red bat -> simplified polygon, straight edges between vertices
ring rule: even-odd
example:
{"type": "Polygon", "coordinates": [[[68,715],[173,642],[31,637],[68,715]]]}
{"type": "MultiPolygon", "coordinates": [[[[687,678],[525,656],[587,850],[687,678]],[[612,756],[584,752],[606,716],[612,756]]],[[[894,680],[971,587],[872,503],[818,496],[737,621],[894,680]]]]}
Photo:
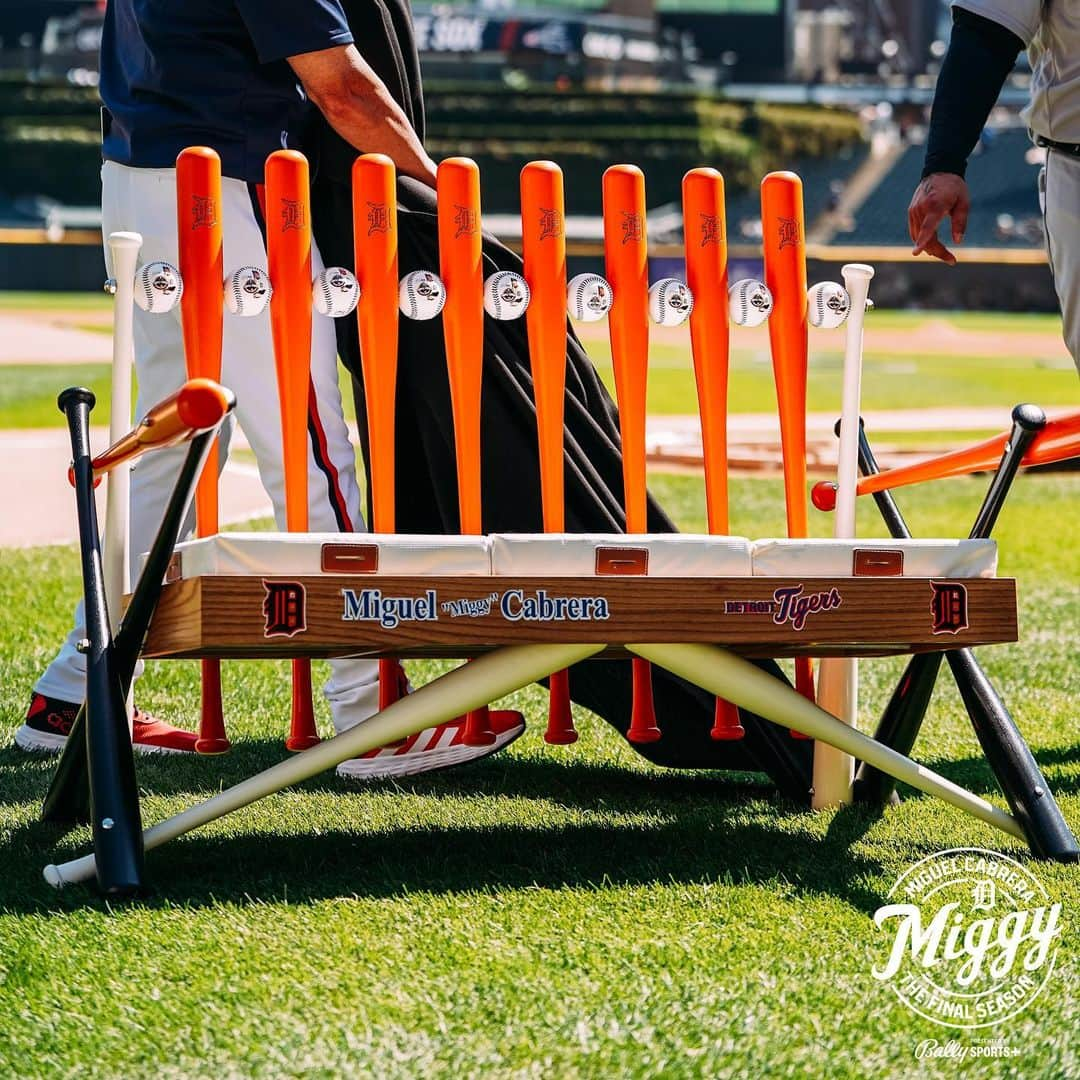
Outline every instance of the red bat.
{"type": "MultiPolygon", "coordinates": [[[[1010,432],[1005,432],[988,440],[929,459],[864,477],[858,482],[857,495],[871,494],[896,487],[994,469],[1005,450],[1010,438],[1010,432]]],[[[1067,414],[1047,423],[1024,456],[1021,464],[1026,467],[1056,463],[1080,455],[1080,411],[1067,414]]],[[[815,484],[812,494],[814,504],[819,510],[828,511],[835,509],[836,485],[828,481],[815,484]]]]}

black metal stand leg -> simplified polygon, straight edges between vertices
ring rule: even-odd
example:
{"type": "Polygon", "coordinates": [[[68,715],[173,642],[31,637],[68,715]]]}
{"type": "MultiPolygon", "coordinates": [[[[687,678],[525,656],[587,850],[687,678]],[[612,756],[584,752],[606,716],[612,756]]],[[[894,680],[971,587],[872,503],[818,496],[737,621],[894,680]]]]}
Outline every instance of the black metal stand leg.
{"type": "MultiPolygon", "coordinates": [[[[139,578],[116,636],[114,647],[114,668],[122,696],[127,699],[137,660],[159,597],[166,570],[193,496],[194,489],[218,428],[197,435],[193,438],[143,571],[139,578]]],[[[43,804],[42,820],[67,823],[85,823],[89,818],[89,791],[86,756],[82,751],[86,709],[84,705],[77,718],[43,804]]]]}
{"type": "MultiPolygon", "coordinates": [[[[1002,700],[969,648],[945,653],[980,746],[1035,855],[1065,863],[1080,860],[1080,850],[1030,750],[1002,700]]],[[[941,654],[924,654],[912,658],[875,732],[875,739],[908,755],[920,730],[940,664],[941,654]],[[924,662],[935,659],[932,670],[924,662]]],[[[1022,439],[1003,459],[971,532],[973,536],[989,536],[1023,455],[1022,439]]],[[[891,778],[863,763],[855,782],[857,800],[883,806],[896,788],[891,778]]],[[[891,494],[887,490],[873,496],[890,534],[896,538],[910,538],[910,532],[891,494]]],[[[860,424],[860,469],[868,475],[878,472],[876,460],[860,424]]],[[[1020,415],[1020,425],[1035,433],[1039,428],[1037,414],[1020,415]]]]}
{"type": "Polygon", "coordinates": [[[96,400],[88,389],[77,388],[64,391],[57,402],[67,417],[71,437],[85,605],[87,675],[86,680],[86,714],[83,740],[71,751],[80,757],[87,772],[90,810],[99,885],[107,895],[127,895],[141,887],[143,855],[142,832],[133,755],[125,704],[125,694],[116,675],[114,650],[105,597],[89,440],[89,414],[96,400]]]}
{"type": "Polygon", "coordinates": [[[1021,825],[1033,853],[1039,857],[1062,862],[1080,861],[1080,849],[1031,751],[997,692],[970,649],[949,651],[946,656],[982,750],[1015,816],[1021,825]]]}
{"type": "MultiPolygon", "coordinates": [[[[942,652],[917,654],[911,657],[880,719],[873,736],[877,741],[902,754],[909,757],[920,730],[936,684],[942,661],[942,652]]],[[[856,802],[885,807],[894,798],[896,782],[894,778],[863,761],[859,766],[854,782],[853,797],[856,802]]]]}

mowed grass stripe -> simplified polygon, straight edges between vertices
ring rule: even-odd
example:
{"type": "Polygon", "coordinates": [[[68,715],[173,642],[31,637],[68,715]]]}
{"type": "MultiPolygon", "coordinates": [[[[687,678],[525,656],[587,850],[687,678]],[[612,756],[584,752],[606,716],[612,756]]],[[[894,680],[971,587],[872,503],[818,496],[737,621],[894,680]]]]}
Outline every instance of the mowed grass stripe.
{"type": "MultiPolygon", "coordinates": [[[[870,917],[902,869],[934,849],[965,844],[997,847],[1026,861],[1066,909],[1060,964],[1042,998],[999,1031],[1022,1057],[978,1063],[977,1075],[1066,1077],[1080,1071],[1074,1039],[1079,990],[1076,869],[1031,863],[1018,845],[928,798],[906,791],[904,803],[878,821],[859,810],[813,815],[779,802],[759,778],[661,771],[646,764],[601,722],[579,710],[582,741],[565,751],[542,743],[547,694],[531,687],[510,699],[529,717],[529,732],[509,751],[477,766],[402,784],[356,789],[323,775],[150,854],[151,895],[112,910],[87,889],[54,894],[39,879],[45,860],[86,850],[86,829],[64,835],[35,821],[50,769],[7,748],[33,679],[63,634],[78,588],[74,548],[0,552],[0,602],[13,613],[0,643],[4,675],[0,704],[0,1075],[25,1077],[473,1076],[953,1076],[954,1064],[913,1060],[918,1042],[951,1034],[914,1017],[868,974],[882,947],[870,917]]],[[[1074,719],[1080,680],[1074,645],[1080,610],[1080,551],[1065,541],[1080,526],[1080,477],[1022,477],[1001,520],[1002,573],[1019,577],[1024,642],[979,651],[1056,787],[1071,824],[1080,827],[1080,744],[1074,719]]],[[[226,758],[194,761],[139,760],[146,821],[157,821],[283,757],[289,680],[286,664],[224,664],[227,715],[237,748],[226,758]]],[[[944,677],[918,750],[931,766],[1001,803],[954,691],[944,677]]],[[[985,484],[973,478],[903,492],[902,503],[918,535],[965,534],[985,484]]],[[[159,662],[140,684],[140,702],[186,725],[197,720],[197,665],[159,662]]],[[[737,479],[731,484],[734,527],[761,536],[783,532],[782,488],[778,481],[737,479]]],[[[704,526],[700,478],[656,475],[653,490],[687,530],[704,526]]],[[[863,663],[864,723],[872,723],[903,664],[895,659],[863,663]]],[[[868,503],[860,507],[860,531],[883,535],[868,503]]],[[[417,663],[411,670],[421,682],[440,667],[417,663]]],[[[829,519],[813,514],[815,533],[827,533],[829,519]]]]}

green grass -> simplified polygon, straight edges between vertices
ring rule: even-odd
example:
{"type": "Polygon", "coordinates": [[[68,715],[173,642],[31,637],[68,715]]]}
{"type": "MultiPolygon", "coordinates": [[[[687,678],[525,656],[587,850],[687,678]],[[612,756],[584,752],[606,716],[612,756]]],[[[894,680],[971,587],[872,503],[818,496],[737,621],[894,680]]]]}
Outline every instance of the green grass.
{"type": "MultiPolygon", "coordinates": [[[[107,426],[111,415],[109,366],[104,364],[50,365],[16,365],[0,366],[0,430],[53,427],[63,425],[63,419],[56,405],[57,394],[69,385],[88,385],[98,397],[91,418],[94,425],[107,426]]],[[[350,381],[346,371],[338,366],[346,418],[354,421],[355,412],[350,381]]]]}
{"type": "Polygon", "coordinates": [[[77,311],[109,311],[114,301],[106,292],[42,292],[0,291],[0,310],[19,312],[77,311]]]}
{"type": "MultiPolygon", "coordinates": [[[[325,775],[176,841],[148,857],[154,891],[141,901],[111,908],[82,887],[56,895],[39,878],[44,862],[85,850],[86,830],[65,834],[35,821],[50,769],[6,747],[32,681],[64,633],[77,590],[76,552],[60,548],[0,553],[0,602],[9,614],[0,654],[0,1076],[25,1077],[648,1076],[757,1077],[974,1076],[1063,1077],[1080,1075],[1075,1032],[1080,1021],[1078,870],[1032,862],[1019,846],[936,801],[905,791],[903,804],[878,820],[857,809],[813,815],[779,802],[765,785],[713,774],[663,772],[647,765],[597,719],[579,714],[582,740],[567,751],[542,744],[545,693],[531,688],[510,699],[528,715],[530,730],[508,752],[475,766],[423,780],[358,790],[325,775]],[[871,918],[898,874],[930,851],[967,844],[995,847],[1026,861],[1065,909],[1061,961],[1046,992],[1019,1018],[990,1031],[1022,1051],[1012,1062],[915,1062],[917,1042],[951,1035],[908,1013],[868,972],[881,946],[871,918]]],[[[1080,686],[1075,641],[1080,618],[1079,476],[1024,477],[1001,521],[1002,573],[1019,577],[1024,642],[979,651],[1030,740],[1074,827],[1080,827],[1080,743],[1074,714],[1080,686]]],[[[284,664],[225,664],[225,705],[236,747],[226,759],[138,762],[146,821],[154,822],[281,758],[289,685],[284,664]]],[[[927,764],[1001,804],[952,686],[943,677],[919,750],[927,764]]],[[[961,479],[903,494],[913,529],[920,535],[962,535],[972,520],[984,483],[961,479]]],[[[198,693],[193,663],[160,663],[140,683],[141,704],[188,725],[196,720],[198,693]]],[[[732,486],[733,527],[758,536],[783,530],[779,482],[738,479],[732,486]]],[[[704,524],[700,478],[656,475],[653,488],[686,528],[704,524]]],[[[864,723],[872,723],[900,669],[899,660],[863,663],[864,723]]],[[[881,535],[870,506],[863,506],[860,528],[881,535]]],[[[416,664],[413,677],[426,678],[438,665],[416,664]]]]}
{"type": "MultiPolygon", "coordinates": [[[[1004,427],[1010,408],[1021,401],[1032,401],[1047,407],[1077,404],[1076,373],[1073,367],[1041,367],[1029,361],[998,358],[950,357],[871,356],[865,361],[862,402],[864,409],[910,409],[954,404],[958,407],[993,406],[1001,408],[1004,427]]],[[[92,418],[96,424],[108,424],[108,367],[100,364],[79,365],[10,365],[2,367],[3,379],[0,383],[0,429],[54,426],[61,421],[55,405],[56,394],[67,385],[88,381],[100,400],[92,418]]],[[[696,388],[688,351],[681,347],[657,344],[652,351],[647,404],[653,415],[683,415],[697,412],[696,388]]],[[[771,364],[767,354],[735,349],[732,359],[729,408],[733,412],[773,412],[777,408],[771,364]]],[[[808,408],[812,411],[836,411],[842,357],[837,353],[814,355],[808,377],[808,408]]],[[[607,386],[614,394],[614,380],[606,345],[590,345],[590,351],[607,386]]],[[[347,417],[353,420],[352,394],[343,371],[342,381],[347,417]]],[[[944,432],[945,437],[967,439],[969,435],[944,432]]]]}
{"type": "Polygon", "coordinates": [[[96,394],[97,402],[91,418],[94,424],[108,425],[110,412],[110,368],[104,364],[72,364],[68,365],[11,365],[0,368],[0,430],[57,427],[65,423],[56,403],[59,392],[70,386],[88,386],[96,394]]]}
{"type": "MultiPolygon", "coordinates": [[[[1076,371],[1072,364],[1042,363],[1027,357],[1008,358],[961,355],[919,356],[874,353],[864,357],[862,404],[863,409],[910,409],[953,405],[957,407],[1000,406],[1005,413],[1020,401],[1032,401],[1044,406],[1075,405],[1078,399],[1076,371]]],[[[656,343],[650,353],[648,405],[651,414],[685,414],[697,411],[696,387],[688,348],[656,343]]],[[[732,350],[729,395],[731,412],[771,412],[777,409],[771,360],[767,350],[732,350]]],[[[830,412],[838,409],[842,354],[835,351],[815,351],[811,355],[808,373],[808,410],[830,412]]],[[[607,344],[589,342],[589,351],[609,389],[614,393],[614,379],[607,344]]]]}
{"type": "MultiPolygon", "coordinates": [[[[924,355],[871,351],[865,358],[862,402],[864,410],[954,406],[960,407],[997,406],[1005,412],[1023,399],[1047,406],[1076,405],[1076,371],[1067,358],[1031,355],[1029,346],[1020,336],[1014,356],[979,356],[947,351],[924,355]]],[[[60,420],[55,408],[56,393],[66,385],[87,379],[100,396],[94,422],[108,423],[108,403],[99,392],[107,382],[106,365],[50,366],[6,365],[0,399],[0,429],[55,425],[60,420]]],[[[958,330],[977,330],[1002,336],[1060,332],[1060,317],[1048,315],[1018,315],[999,313],[879,311],[873,314],[874,326],[901,335],[940,321],[958,330]]],[[[653,415],[696,413],[697,400],[687,337],[676,342],[654,341],[650,353],[648,404],[653,415]]],[[[731,353],[730,406],[731,412],[772,412],[777,408],[769,349],[736,346],[731,353]]],[[[812,337],[807,404],[811,411],[833,412],[837,409],[842,358],[839,337],[833,335],[812,337]]],[[[108,311],[109,297],[90,294],[0,293],[0,310],[43,312],[108,311]]],[[[614,392],[609,346],[604,331],[587,328],[587,347],[608,387],[614,392]]],[[[107,332],[107,325],[74,323],[84,329],[107,332]]],[[[349,418],[353,418],[350,392],[345,394],[349,418]]]]}

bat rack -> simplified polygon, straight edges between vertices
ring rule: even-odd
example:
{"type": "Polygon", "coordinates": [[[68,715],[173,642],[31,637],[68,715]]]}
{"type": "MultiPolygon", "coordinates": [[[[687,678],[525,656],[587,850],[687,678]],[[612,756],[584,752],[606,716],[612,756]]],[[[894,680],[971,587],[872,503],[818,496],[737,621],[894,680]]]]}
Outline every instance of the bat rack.
{"type": "MultiPolygon", "coordinates": [[[[351,758],[469,712],[578,662],[617,650],[664,668],[751,713],[834,746],[887,776],[938,797],[1028,845],[1037,857],[1075,862],[1080,851],[1026,745],[1011,721],[982,741],[985,754],[1012,807],[1012,815],[913,761],[888,741],[869,737],[820,709],[793,688],[753,665],[737,648],[754,655],[883,655],[925,650],[949,656],[960,645],[1016,640],[1015,583],[1007,579],[963,579],[970,603],[966,627],[946,636],[898,630],[881,617],[840,626],[832,636],[819,634],[809,649],[763,634],[743,647],[715,614],[727,608],[729,589],[769,588],[771,579],[638,579],[558,579],[562,593],[586,588],[609,596],[612,614],[600,630],[584,621],[489,624],[423,647],[416,641],[417,627],[396,632],[380,627],[369,645],[288,634],[272,639],[221,613],[238,602],[229,589],[252,592],[244,604],[265,618],[266,591],[260,578],[204,576],[165,583],[181,525],[217,426],[194,436],[155,540],[113,641],[99,576],[100,557],[88,440],[89,391],[64,392],[71,431],[87,612],[88,695],[56,771],[42,811],[46,821],[93,824],[94,853],[46,868],[45,879],[56,887],[96,878],[103,893],[129,896],[143,886],[143,852],[351,758]],[[143,832],[125,702],[144,641],[149,656],[475,655],[474,659],[398,700],[362,724],[309,748],[143,832]],[[691,619],[681,607],[675,628],[657,621],[658,595],[672,589],[702,609],[691,619]]],[[[867,610],[871,592],[887,589],[882,579],[829,582],[829,587],[850,590],[850,611],[867,610]]],[[[367,584],[433,592],[430,580],[374,576],[367,584]]],[[[891,583],[930,596],[932,581],[909,577],[891,583]]],[[[494,579],[460,578],[455,586],[491,590],[494,579]]],[[[339,581],[312,579],[310,588],[340,595],[339,581]]],[[[884,604],[892,610],[909,608],[886,595],[884,604]]],[[[430,639],[435,622],[418,630],[430,639]]],[[[309,626],[320,625],[317,603],[309,626]]]]}

